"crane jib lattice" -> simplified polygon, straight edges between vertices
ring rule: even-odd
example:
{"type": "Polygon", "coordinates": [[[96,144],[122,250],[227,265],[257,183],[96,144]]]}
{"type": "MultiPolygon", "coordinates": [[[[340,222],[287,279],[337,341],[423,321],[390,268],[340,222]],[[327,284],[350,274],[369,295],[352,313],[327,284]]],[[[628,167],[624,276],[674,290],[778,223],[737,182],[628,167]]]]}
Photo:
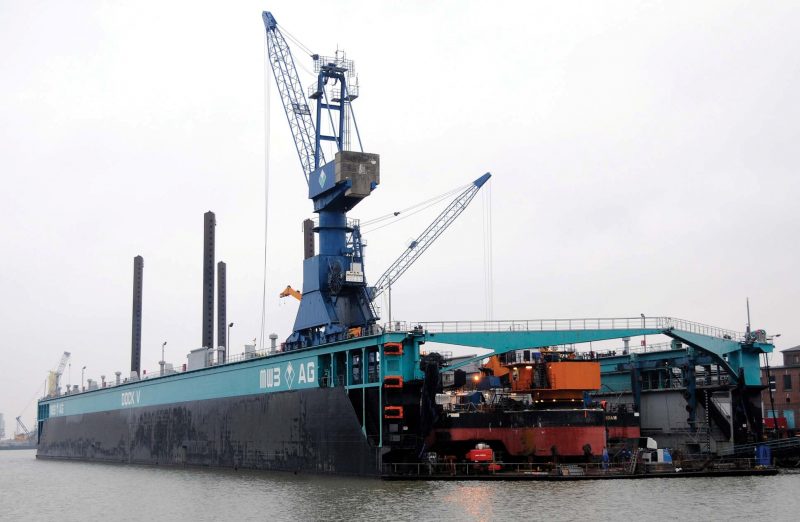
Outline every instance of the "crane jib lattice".
{"type": "Polygon", "coordinates": [[[465,209],[480,189],[491,176],[490,172],[486,173],[472,183],[451,202],[445,209],[409,246],[405,252],[382,274],[370,292],[373,300],[398,279],[452,223],[465,209]]]}
{"type": "Polygon", "coordinates": [[[290,49],[274,18],[270,12],[264,12],[263,17],[267,34],[268,59],[275,79],[301,164],[307,183],[310,174],[320,165],[325,163],[323,152],[319,150],[319,161],[315,161],[315,140],[316,130],[303,88],[300,81],[290,49]]]}

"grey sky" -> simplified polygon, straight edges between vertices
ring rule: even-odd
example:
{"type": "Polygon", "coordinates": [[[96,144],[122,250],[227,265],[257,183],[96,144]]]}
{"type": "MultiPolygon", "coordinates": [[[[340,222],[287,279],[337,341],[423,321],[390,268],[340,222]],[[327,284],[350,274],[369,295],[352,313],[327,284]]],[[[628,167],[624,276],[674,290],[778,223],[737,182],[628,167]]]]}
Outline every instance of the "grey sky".
{"type": "MultiPolygon", "coordinates": [[[[780,334],[778,349],[800,344],[798,262],[798,171],[800,7],[796,2],[588,2],[584,3],[406,2],[396,4],[309,2],[0,2],[0,240],[0,325],[3,359],[0,369],[0,409],[10,421],[23,410],[31,425],[36,407],[27,407],[64,349],[73,352],[71,382],[79,384],[82,365],[94,379],[129,367],[132,257],[145,256],[143,367],[156,370],[162,341],[167,340],[167,361],[178,363],[200,343],[202,215],[209,208],[217,213],[217,259],[226,261],[233,352],[260,333],[264,168],[264,32],[260,10],[271,9],[280,24],[316,52],[330,55],[338,44],[356,62],[362,93],[355,107],[366,150],[381,154],[382,185],[351,215],[367,219],[429,198],[491,171],[494,236],[494,315],[496,319],[668,315],[743,330],[745,296],[750,296],[755,326],[780,334]]],[[[393,317],[410,321],[485,318],[481,196],[393,289],[393,317]]],[[[301,220],[312,213],[289,131],[273,87],[267,331],[288,336],[297,303],[276,298],[285,284],[301,287],[301,220]]],[[[368,235],[366,272],[373,281],[435,214],[435,210],[368,235]]]]}

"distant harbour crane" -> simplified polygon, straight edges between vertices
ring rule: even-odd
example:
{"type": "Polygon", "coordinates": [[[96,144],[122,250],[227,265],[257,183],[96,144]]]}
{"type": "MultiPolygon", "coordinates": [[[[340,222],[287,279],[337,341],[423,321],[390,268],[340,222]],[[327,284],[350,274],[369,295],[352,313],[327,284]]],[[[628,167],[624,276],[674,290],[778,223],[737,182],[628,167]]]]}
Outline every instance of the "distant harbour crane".
{"type": "Polygon", "coordinates": [[[16,417],[17,426],[15,432],[15,440],[19,441],[23,441],[29,439],[31,435],[27,427],[22,420],[20,415],[16,417]]]}
{"type": "Polygon", "coordinates": [[[55,397],[60,395],[60,380],[66,366],[71,356],[70,352],[64,351],[55,370],[50,370],[47,381],[48,385],[48,391],[47,395],[50,397],[55,397]]]}

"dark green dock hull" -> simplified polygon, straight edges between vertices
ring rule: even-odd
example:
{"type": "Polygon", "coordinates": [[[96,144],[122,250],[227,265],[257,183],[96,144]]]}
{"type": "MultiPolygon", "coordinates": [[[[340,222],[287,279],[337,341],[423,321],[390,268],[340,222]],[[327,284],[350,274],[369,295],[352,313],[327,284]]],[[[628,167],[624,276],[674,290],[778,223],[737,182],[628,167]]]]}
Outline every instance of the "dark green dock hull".
{"type": "Polygon", "coordinates": [[[309,389],[192,401],[163,405],[129,408],[48,418],[42,422],[37,454],[37,458],[85,460],[135,464],[239,468],[380,476],[380,449],[365,437],[352,404],[342,387],[309,389]]]}

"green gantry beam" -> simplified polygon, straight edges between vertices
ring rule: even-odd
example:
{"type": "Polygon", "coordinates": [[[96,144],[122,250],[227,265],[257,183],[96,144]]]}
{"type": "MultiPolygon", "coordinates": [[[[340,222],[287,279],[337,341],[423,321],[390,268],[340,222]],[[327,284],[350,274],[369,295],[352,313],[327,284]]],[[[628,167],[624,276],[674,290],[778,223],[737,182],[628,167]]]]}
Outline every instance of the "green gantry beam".
{"type": "Polygon", "coordinates": [[[509,331],[425,332],[425,341],[489,349],[489,353],[477,356],[442,369],[451,371],[487,357],[521,349],[533,349],[551,346],[582,343],[639,336],[664,334],[718,358],[722,365],[731,368],[737,375],[741,371],[746,386],[760,386],[760,364],[759,355],[773,351],[774,345],[767,343],[748,343],[740,340],[702,334],[671,328],[613,328],[607,329],[546,330],[542,331],[509,331]]]}
{"type": "Polygon", "coordinates": [[[729,366],[737,376],[741,370],[745,386],[761,386],[760,354],[771,353],[774,349],[774,345],[770,343],[761,343],[755,342],[749,343],[733,339],[728,339],[680,330],[673,328],[662,333],[691,346],[704,351],[721,359],[725,365],[729,366]]]}
{"type": "Polygon", "coordinates": [[[490,349],[490,353],[484,354],[445,368],[447,372],[487,357],[521,349],[539,348],[558,345],[584,343],[588,342],[639,336],[662,334],[664,330],[648,328],[632,329],[591,329],[540,331],[497,331],[475,332],[425,332],[425,341],[490,349]]]}

